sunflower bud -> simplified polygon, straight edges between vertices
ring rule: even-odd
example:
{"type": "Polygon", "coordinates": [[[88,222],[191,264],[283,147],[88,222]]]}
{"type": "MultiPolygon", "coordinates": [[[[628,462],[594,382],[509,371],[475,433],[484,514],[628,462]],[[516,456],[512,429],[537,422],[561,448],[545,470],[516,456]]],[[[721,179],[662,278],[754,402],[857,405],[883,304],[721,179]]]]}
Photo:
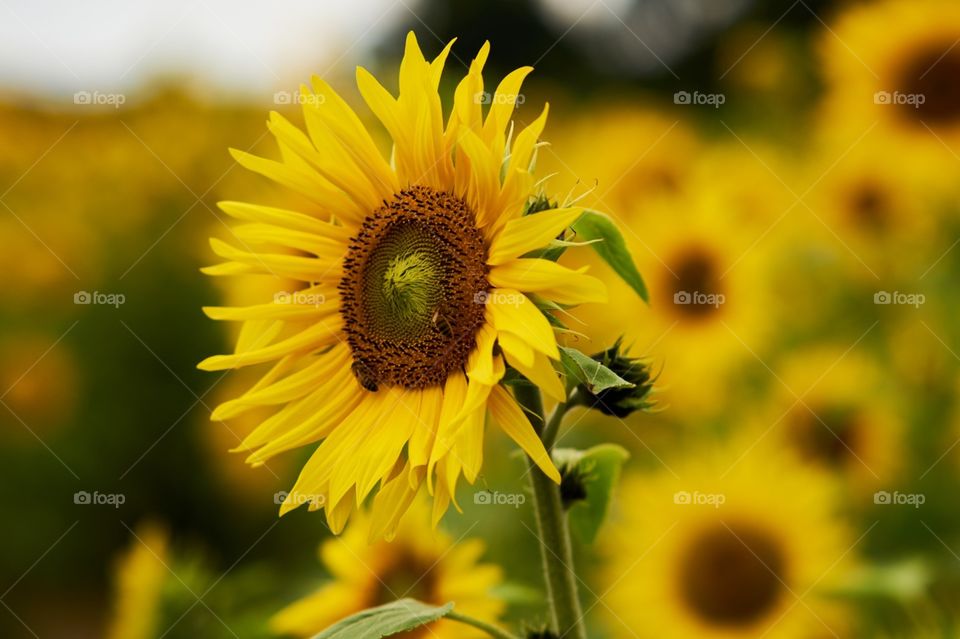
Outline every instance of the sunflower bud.
{"type": "Polygon", "coordinates": [[[585,384],[579,384],[578,389],[581,403],[589,408],[593,408],[605,414],[623,418],[638,410],[648,411],[656,405],[653,398],[655,377],[651,373],[649,360],[629,357],[621,352],[622,338],[618,338],[614,345],[604,351],[591,355],[593,359],[633,386],[620,388],[612,387],[594,393],[585,384]]]}
{"type": "Polygon", "coordinates": [[[581,465],[575,462],[560,465],[559,471],[561,476],[560,491],[563,506],[566,510],[572,505],[587,498],[587,481],[589,478],[581,465]]]}

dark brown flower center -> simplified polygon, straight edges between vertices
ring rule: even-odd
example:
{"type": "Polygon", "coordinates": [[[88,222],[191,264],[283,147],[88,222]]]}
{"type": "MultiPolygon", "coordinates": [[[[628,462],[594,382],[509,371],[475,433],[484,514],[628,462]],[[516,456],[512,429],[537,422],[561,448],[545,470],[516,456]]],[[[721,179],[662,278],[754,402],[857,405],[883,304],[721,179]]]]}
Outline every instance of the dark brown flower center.
{"type": "Polygon", "coordinates": [[[853,407],[829,406],[798,406],[789,423],[789,437],[802,455],[808,459],[832,467],[842,467],[855,457],[856,452],[860,446],[862,433],[858,416],[853,407]]]}
{"type": "MultiPolygon", "coordinates": [[[[434,564],[419,556],[411,549],[400,546],[395,550],[397,554],[377,576],[374,591],[368,603],[369,607],[379,606],[403,598],[410,598],[427,603],[437,605],[445,604],[438,592],[438,577],[434,564]]],[[[413,630],[393,635],[396,639],[419,639],[433,635],[426,625],[413,630]]]]}
{"type": "Polygon", "coordinates": [[[449,375],[464,366],[484,317],[483,293],[488,290],[486,254],[482,233],[476,227],[474,214],[461,198],[423,186],[414,186],[402,191],[367,218],[351,241],[339,287],[342,299],[342,315],[354,360],[353,371],[366,389],[374,391],[383,386],[419,388],[443,384],[449,375]]]}
{"type": "Polygon", "coordinates": [[[891,203],[889,194],[880,185],[870,181],[864,181],[851,190],[848,201],[851,222],[860,228],[870,231],[882,231],[889,223],[891,203]]]}
{"type": "Polygon", "coordinates": [[[672,272],[665,275],[665,291],[669,296],[664,302],[674,309],[675,313],[688,320],[702,320],[714,315],[725,301],[719,269],[714,257],[707,251],[699,247],[687,247],[677,254],[667,262],[672,272]]]}
{"type": "Polygon", "coordinates": [[[960,51],[952,41],[932,46],[918,52],[904,65],[899,76],[898,89],[908,96],[922,96],[922,100],[912,100],[899,103],[897,107],[905,119],[926,122],[933,126],[948,126],[960,124],[960,51]]]}
{"type": "Polygon", "coordinates": [[[784,591],[782,581],[785,577],[786,562],[781,547],[767,532],[749,526],[717,524],[698,535],[686,550],[679,576],[679,585],[682,598],[689,608],[704,621],[717,626],[730,627],[748,626],[763,618],[773,610],[784,591]]]}

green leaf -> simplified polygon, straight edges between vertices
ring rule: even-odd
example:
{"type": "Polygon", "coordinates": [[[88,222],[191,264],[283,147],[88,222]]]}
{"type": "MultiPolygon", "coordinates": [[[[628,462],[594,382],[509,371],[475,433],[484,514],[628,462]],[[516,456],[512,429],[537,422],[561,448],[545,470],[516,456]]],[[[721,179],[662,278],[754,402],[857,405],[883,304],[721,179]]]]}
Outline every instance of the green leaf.
{"type": "Polygon", "coordinates": [[[588,544],[593,542],[608,513],[613,491],[619,478],[622,466],[629,456],[627,450],[620,446],[612,444],[602,444],[583,451],[568,449],[559,449],[554,452],[554,457],[565,473],[575,473],[584,484],[586,498],[573,503],[568,510],[568,514],[570,526],[577,538],[588,544]]]}
{"type": "Polygon", "coordinates": [[[448,603],[443,606],[434,606],[411,599],[402,599],[388,604],[364,610],[340,621],[317,635],[312,639],[377,639],[413,629],[435,621],[449,614],[453,608],[453,602],[448,603]]]}
{"type": "Polygon", "coordinates": [[[587,210],[572,226],[578,237],[588,241],[595,240],[603,240],[592,245],[593,249],[644,301],[649,302],[648,291],[640,273],[637,269],[622,234],[613,220],[606,215],[592,210],[587,210]]]}
{"type": "Polygon", "coordinates": [[[631,388],[635,385],[624,379],[602,364],[576,349],[560,346],[561,364],[567,376],[568,388],[582,384],[594,395],[608,389],[616,389],[631,388]]]}

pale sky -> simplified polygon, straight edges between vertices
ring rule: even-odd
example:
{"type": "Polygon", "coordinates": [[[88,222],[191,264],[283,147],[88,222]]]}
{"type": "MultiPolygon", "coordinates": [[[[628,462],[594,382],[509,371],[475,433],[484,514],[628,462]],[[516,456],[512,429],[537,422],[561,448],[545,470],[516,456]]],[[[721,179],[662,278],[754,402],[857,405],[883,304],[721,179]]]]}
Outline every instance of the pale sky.
{"type": "Polygon", "coordinates": [[[399,22],[410,22],[418,0],[245,0],[0,0],[0,91],[62,95],[83,91],[119,92],[132,89],[160,73],[187,76],[214,95],[222,90],[256,95],[293,87],[312,73],[351,73],[354,65],[384,33],[399,22]]]}

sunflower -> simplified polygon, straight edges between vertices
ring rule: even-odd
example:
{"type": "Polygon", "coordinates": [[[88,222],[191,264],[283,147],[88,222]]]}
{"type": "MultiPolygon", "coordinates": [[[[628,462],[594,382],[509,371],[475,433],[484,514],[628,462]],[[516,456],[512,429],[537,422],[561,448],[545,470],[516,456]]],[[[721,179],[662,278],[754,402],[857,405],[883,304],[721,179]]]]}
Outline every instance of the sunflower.
{"type": "MultiPolygon", "coordinates": [[[[472,538],[456,541],[445,532],[432,530],[425,522],[428,507],[424,499],[417,499],[412,508],[424,512],[424,517],[411,517],[403,520],[393,541],[368,544],[371,521],[365,512],[356,516],[342,536],[326,540],[320,548],[320,557],[333,579],[305,597],[283,609],[272,618],[270,625],[276,633],[308,637],[313,636],[346,616],[408,596],[437,606],[455,600],[457,611],[489,623],[495,622],[504,609],[503,602],[491,595],[491,590],[501,582],[501,569],[496,565],[477,563],[485,548],[481,540],[472,538]]],[[[425,637],[440,639],[455,639],[486,636],[454,622],[442,620],[399,636],[408,638],[425,637]]]]}
{"type": "Polygon", "coordinates": [[[120,559],[116,567],[115,604],[106,635],[107,639],[148,639],[156,636],[157,622],[160,613],[161,593],[168,576],[168,569],[165,565],[169,552],[169,540],[167,531],[153,522],[138,526],[135,540],[120,559]]]}
{"type": "Polygon", "coordinates": [[[950,0],[884,0],[880,2],[853,6],[842,13],[822,39],[822,57],[828,88],[825,116],[835,122],[838,130],[847,130],[852,140],[876,123],[878,131],[887,136],[896,152],[888,154],[888,159],[908,169],[915,168],[926,172],[947,173],[954,180],[955,172],[944,172],[941,163],[932,164],[923,160],[948,160],[951,164],[960,147],[960,92],[956,79],[960,74],[960,49],[955,45],[960,38],[960,5],[950,0]]]}
{"type": "Polygon", "coordinates": [[[552,181],[559,189],[585,193],[584,204],[610,210],[629,211],[651,200],[673,196],[688,190],[691,171],[695,159],[702,150],[696,134],[683,120],[649,108],[639,108],[635,105],[620,104],[587,109],[588,116],[571,119],[562,126],[558,146],[563,149],[562,155],[550,148],[538,159],[538,166],[547,174],[556,174],[552,181]]]}
{"type": "Polygon", "coordinates": [[[610,586],[603,598],[609,612],[607,621],[614,636],[653,636],[671,639],[791,638],[817,636],[844,636],[844,611],[822,596],[850,577],[852,539],[845,527],[831,516],[835,488],[827,475],[798,463],[794,458],[772,449],[755,448],[738,459],[751,442],[741,442],[691,456],[652,476],[634,476],[624,481],[620,502],[622,510],[603,542],[608,559],[602,578],[610,586]]]}
{"type": "MultiPolygon", "coordinates": [[[[805,201],[817,218],[810,219],[808,233],[820,247],[831,252],[851,266],[852,275],[875,282],[875,276],[915,276],[916,268],[925,269],[929,266],[929,253],[937,216],[932,214],[938,205],[938,198],[926,179],[905,172],[888,158],[889,144],[871,134],[852,147],[827,138],[819,145],[807,167],[811,187],[805,201]]],[[[801,215],[807,215],[809,210],[800,210],[801,215]]]]}
{"type": "Polygon", "coordinates": [[[527,66],[508,74],[487,101],[481,72],[490,50],[485,43],[455,91],[453,107],[445,125],[437,88],[452,42],[432,61],[426,61],[412,32],[407,38],[396,99],[363,67],[356,74],[361,95],[393,139],[393,150],[388,163],[350,106],[319,77],[300,89],[308,135],[274,112],[267,123],[282,152],[279,162],[233,150],[239,164],[305,196],[313,204],[297,211],[237,202],[221,202],[224,212],[247,223],[234,229],[240,248],[214,238],[213,250],[226,261],[204,270],[211,275],[266,273],[302,282],[302,289],[262,305],[205,308],[210,318],[247,323],[233,354],[210,357],[199,365],[206,371],[273,363],[258,383],[241,396],[216,408],[213,419],[229,419],[259,405],[277,409],[238,446],[255,466],[281,452],[320,441],[281,508],[281,515],[305,503],[324,510],[332,531],[341,532],[353,510],[375,491],[373,532],[389,536],[424,482],[434,496],[434,523],[446,511],[461,475],[473,483],[481,467],[485,411],[557,483],[558,473],[518,402],[502,383],[507,364],[561,402],[564,388],[551,363],[559,357],[554,330],[540,306],[600,301],[606,297],[602,282],[583,273],[528,254],[551,243],[581,215],[582,209],[552,207],[538,192],[531,170],[548,110],[516,132],[510,122],[527,66]],[[480,103],[492,103],[484,115],[480,103]]]}
{"type": "Polygon", "coordinates": [[[590,336],[605,344],[624,331],[633,348],[663,364],[659,382],[664,404],[686,413],[701,414],[719,411],[727,394],[727,381],[737,368],[753,360],[751,351],[761,353],[768,338],[768,298],[764,285],[769,257],[763,242],[753,243],[762,234],[753,211],[744,211],[744,218],[739,218],[729,196],[704,189],[695,194],[663,199],[630,219],[630,224],[644,227],[643,239],[634,238],[630,245],[650,290],[650,308],[644,308],[638,303],[631,307],[622,284],[613,281],[610,295],[623,299],[628,311],[621,315],[599,312],[588,314],[590,336]],[[632,318],[625,326],[623,316],[632,318]]]}
{"type": "Polygon", "coordinates": [[[776,368],[779,379],[770,407],[759,424],[759,433],[768,431],[805,460],[842,475],[855,490],[871,492],[881,485],[890,483],[901,464],[905,430],[897,407],[889,399],[891,393],[884,392],[882,371],[874,361],[858,352],[839,347],[820,346],[799,351],[776,368]]]}

